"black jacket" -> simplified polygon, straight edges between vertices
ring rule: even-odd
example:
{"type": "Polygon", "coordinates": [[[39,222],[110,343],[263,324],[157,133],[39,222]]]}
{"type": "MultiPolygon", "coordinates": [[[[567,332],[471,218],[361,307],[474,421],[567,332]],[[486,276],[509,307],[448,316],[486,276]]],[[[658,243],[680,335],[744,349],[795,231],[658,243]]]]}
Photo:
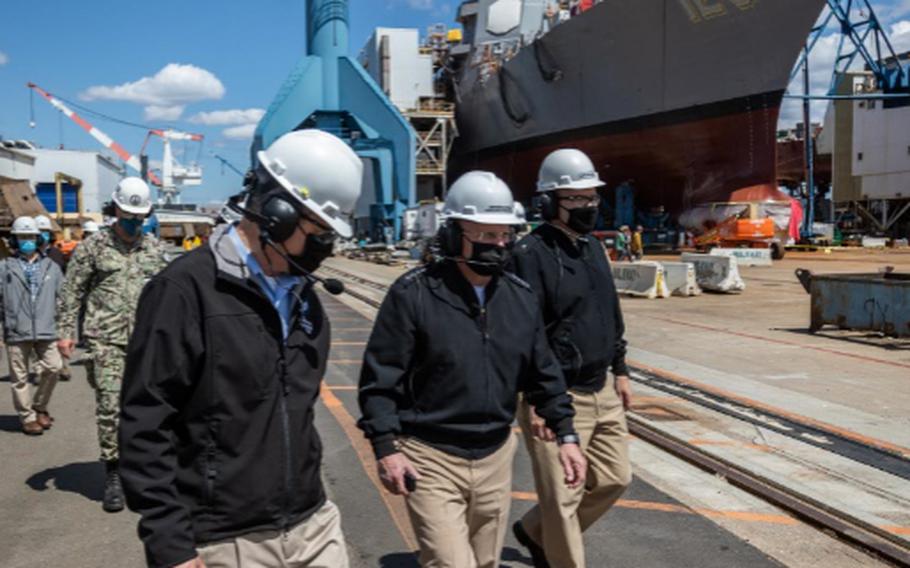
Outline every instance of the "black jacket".
{"type": "Polygon", "coordinates": [[[569,388],[584,391],[597,391],[604,387],[608,367],[618,376],[629,373],[625,362],[626,348],[623,320],[618,296],[604,248],[595,237],[580,237],[575,244],[564,232],[549,224],[543,224],[521,240],[514,249],[513,270],[536,291],[540,302],[550,344],[561,364],[569,388]]]}
{"type": "Polygon", "coordinates": [[[321,444],[313,423],[313,407],[326,365],[330,331],[319,300],[310,288],[302,286],[295,292],[304,300],[293,307],[287,341],[283,340],[280,317],[248,273],[229,238],[216,234],[209,243],[175,261],[146,285],[139,302],[135,329],[129,345],[123,385],[120,433],[120,470],[129,507],[141,515],[139,530],[150,567],[171,566],[195,557],[195,545],[262,530],[280,530],[306,519],[326,502],[320,476],[321,444]]]}
{"type": "Polygon", "coordinates": [[[414,270],[395,281],[379,311],[366,349],[359,386],[359,401],[363,416],[359,424],[373,444],[377,459],[395,452],[394,440],[397,435],[413,436],[441,450],[473,460],[491,454],[507,440],[521,390],[557,435],[573,434],[572,409],[563,378],[546,340],[539,309],[533,291],[513,274],[493,279],[486,289],[485,307],[480,306],[474,290],[454,263],[448,262],[414,270]]]}
{"type": "Polygon", "coordinates": [[[47,247],[44,253],[44,255],[56,263],[60,267],[61,271],[65,273],[67,263],[64,255],[62,251],[58,248],[52,244],[47,247]]]}

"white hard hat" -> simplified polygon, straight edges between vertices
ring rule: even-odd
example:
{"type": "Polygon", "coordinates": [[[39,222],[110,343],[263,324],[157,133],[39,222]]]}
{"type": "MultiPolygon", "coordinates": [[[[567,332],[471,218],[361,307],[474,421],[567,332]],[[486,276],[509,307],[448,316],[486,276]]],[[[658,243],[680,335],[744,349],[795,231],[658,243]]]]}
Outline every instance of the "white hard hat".
{"type": "Polygon", "coordinates": [[[40,234],[40,231],[36,222],[35,219],[29,216],[21,216],[16,218],[12,226],[11,234],[16,235],[31,235],[36,236],[40,234]]]}
{"type": "Polygon", "coordinates": [[[83,232],[90,233],[94,233],[99,231],[99,225],[94,221],[89,220],[82,223],[82,228],[83,232]]]}
{"type": "Polygon", "coordinates": [[[304,207],[316,215],[341,236],[347,238],[353,235],[348,219],[352,214],[361,193],[363,163],[357,154],[342,139],[321,130],[307,129],[287,133],[278,138],[266,149],[257,153],[257,158],[261,166],[304,207]]]}
{"type": "Polygon", "coordinates": [[[112,196],[113,202],[122,210],[127,213],[137,215],[147,215],[152,209],[150,189],[144,180],[137,177],[127,177],[120,181],[112,196]]]}
{"type": "Polygon", "coordinates": [[[443,214],[447,219],[457,219],[471,221],[483,224],[503,224],[512,225],[525,223],[524,218],[519,215],[519,205],[514,200],[510,189],[503,181],[490,172],[480,171],[471,171],[458,178],[449,190],[444,203],[443,214]]]}
{"type": "Polygon", "coordinates": [[[34,217],[37,226],[40,231],[49,231],[53,230],[51,219],[45,215],[39,215],[34,217]]]}
{"type": "Polygon", "coordinates": [[[576,149],[560,149],[549,154],[542,163],[539,172],[537,190],[540,193],[561,189],[573,189],[578,190],[602,187],[606,185],[600,178],[590,158],[584,153],[576,149]]]}

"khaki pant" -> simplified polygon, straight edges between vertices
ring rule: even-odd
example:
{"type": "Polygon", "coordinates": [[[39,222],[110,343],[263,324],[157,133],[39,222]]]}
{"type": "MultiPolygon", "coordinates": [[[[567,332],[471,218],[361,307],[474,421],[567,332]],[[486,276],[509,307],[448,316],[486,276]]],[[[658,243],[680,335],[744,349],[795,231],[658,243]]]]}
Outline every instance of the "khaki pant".
{"type": "Polygon", "coordinates": [[[511,497],[512,463],[518,443],[516,436],[510,435],[507,442],[491,455],[479,460],[464,459],[435,449],[412,438],[401,441],[401,450],[421,476],[416,489],[406,500],[408,511],[418,539],[420,550],[419,561],[424,568],[494,568],[498,566],[507,528],[511,497]]]}
{"type": "Polygon", "coordinates": [[[325,505],[307,520],[293,527],[285,535],[278,531],[266,531],[251,533],[235,538],[198,546],[197,550],[208,568],[252,568],[256,567],[283,568],[347,568],[349,563],[344,536],[342,532],[340,512],[332,502],[327,501],[325,505]]]}
{"type": "Polygon", "coordinates": [[[570,392],[576,413],[575,426],[580,436],[582,449],[588,462],[585,487],[570,489],[564,484],[564,473],[558,458],[558,445],[554,442],[545,442],[533,437],[530,427],[530,411],[527,402],[520,404],[518,416],[532,462],[539,502],[521,520],[524,529],[533,540],[544,548],[548,561],[553,568],[583,568],[585,564],[584,546],[582,533],[595,522],[617,501],[631,481],[626,420],[621,400],[614,390],[614,382],[611,378],[599,393],[570,392]]]}
{"type": "Polygon", "coordinates": [[[37,412],[46,412],[53,391],[55,387],[62,364],[61,358],[55,341],[27,341],[8,344],[7,349],[10,371],[10,379],[14,406],[23,424],[33,422],[37,419],[37,412]],[[29,362],[32,358],[36,360],[39,382],[33,398],[29,384],[29,362]]]}

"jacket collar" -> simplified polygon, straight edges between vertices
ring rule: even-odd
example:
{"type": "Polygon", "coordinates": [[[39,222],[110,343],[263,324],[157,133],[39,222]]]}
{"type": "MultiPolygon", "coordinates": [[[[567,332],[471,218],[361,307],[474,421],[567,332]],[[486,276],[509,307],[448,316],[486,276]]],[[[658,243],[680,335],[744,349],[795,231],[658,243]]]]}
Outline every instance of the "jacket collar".
{"type": "MultiPolygon", "coordinates": [[[[215,259],[216,271],[218,277],[226,278],[254,290],[263,297],[267,297],[258,284],[254,279],[254,274],[246,264],[244,251],[239,251],[228,233],[229,229],[234,228],[236,224],[230,225],[226,224],[216,227],[209,239],[208,245],[215,259]]],[[[310,283],[308,279],[302,277],[300,284],[295,287],[294,292],[299,297],[303,297],[310,283]]]]}
{"type": "Polygon", "coordinates": [[[587,235],[581,235],[575,240],[571,239],[568,234],[560,228],[548,222],[539,226],[535,231],[546,244],[551,247],[558,246],[567,252],[576,254],[580,254],[582,248],[590,243],[591,236],[587,235]]]}
{"type": "MultiPolygon", "coordinates": [[[[481,308],[474,288],[461,272],[455,262],[451,260],[444,260],[434,265],[429,271],[429,276],[432,281],[430,288],[435,295],[452,306],[472,314],[478,313],[481,308]]],[[[499,284],[500,277],[494,276],[486,288],[486,304],[489,305],[499,284]]]]}

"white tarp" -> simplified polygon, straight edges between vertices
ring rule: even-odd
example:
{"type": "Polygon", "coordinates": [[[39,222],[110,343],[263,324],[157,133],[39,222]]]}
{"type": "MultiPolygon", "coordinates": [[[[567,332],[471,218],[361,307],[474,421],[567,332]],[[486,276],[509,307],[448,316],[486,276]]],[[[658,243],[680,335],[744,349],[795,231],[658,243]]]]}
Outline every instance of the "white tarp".
{"type": "Polygon", "coordinates": [[[710,249],[709,255],[728,256],[732,256],[737,258],[738,266],[772,266],[773,262],[772,259],[771,250],[767,248],[718,248],[710,249]]]}
{"type": "Polygon", "coordinates": [[[665,298],[671,295],[665,284],[662,265],[656,262],[643,261],[632,263],[612,263],[612,272],[618,292],[632,296],[652,299],[658,297],[665,298]]]}
{"type": "Polygon", "coordinates": [[[698,284],[702,289],[719,292],[735,292],[745,290],[745,285],[739,273],[737,259],[731,256],[715,256],[703,254],[683,253],[680,261],[694,264],[698,284]]]}
{"type": "Polygon", "coordinates": [[[692,263],[684,262],[661,262],[664,274],[664,278],[667,288],[672,295],[677,296],[695,296],[701,294],[702,291],[697,282],[695,268],[692,263]]]}

